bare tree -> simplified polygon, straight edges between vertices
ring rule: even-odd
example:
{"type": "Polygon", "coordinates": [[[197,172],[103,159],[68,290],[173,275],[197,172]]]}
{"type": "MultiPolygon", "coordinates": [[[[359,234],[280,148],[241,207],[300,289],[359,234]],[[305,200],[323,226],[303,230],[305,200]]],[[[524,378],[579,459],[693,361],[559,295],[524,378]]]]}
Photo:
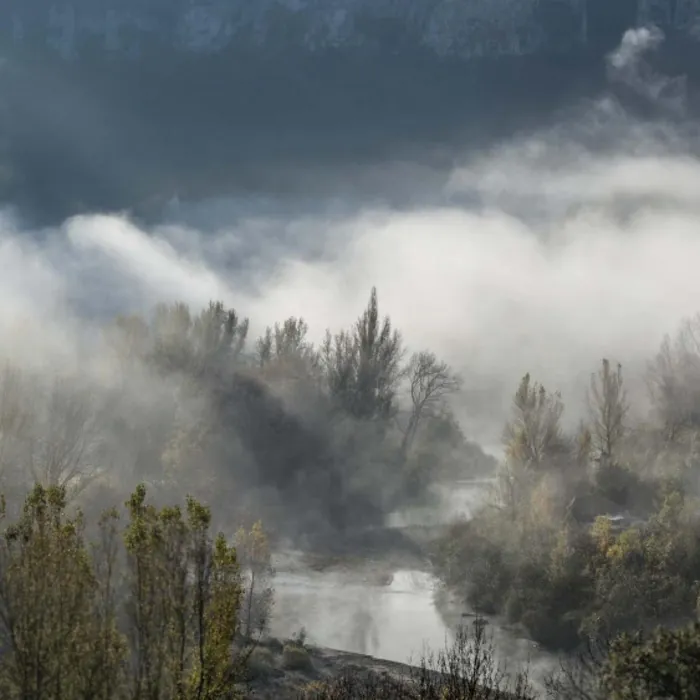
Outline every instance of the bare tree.
{"type": "Polygon", "coordinates": [[[5,487],[23,489],[30,481],[41,483],[44,487],[55,486],[65,489],[70,496],[76,495],[97,475],[100,463],[98,425],[99,413],[94,394],[86,388],[78,377],[64,376],[51,379],[34,376],[8,364],[0,375],[0,477],[6,481],[5,487]]]}
{"type": "Polygon", "coordinates": [[[536,694],[529,680],[527,670],[512,674],[498,661],[492,637],[486,631],[486,621],[478,617],[471,628],[460,627],[453,642],[437,653],[427,650],[421,658],[418,666],[386,673],[365,672],[358,668],[348,667],[338,677],[310,687],[300,697],[309,700],[385,700],[396,698],[407,700],[500,700],[508,697],[514,700],[534,700],[536,694]]]}
{"type": "Polygon", "coordinates": [[[546,696],[552,700],[604,700],[607,696],[603,687],[602,676],[604,665],[610,651],[610,643],[606,640],[600,640],[589,638],[581,649],[575,655],[568,657],[561,661],[558,670],[548,675],[544,680],[546,696]]]}
{"type": "Polygon", "coordinates": [[[656,356],[648,368],[647,381],[650,393],[659,419],[663,425],[669,439],[673,440],[683,431],[700,429],[700,313],[693,317],[685,320],[673,340],[669,336],[665,337],[656,356]]]}
{"type": "Polygon", "coordinates": [[[536,696],[529,679],[529,672],[527,668],[511,675],[503,664],[499,662],[493,636],[485,631],[489,622],[478,616],[473,622],[471,629],[463,626],[458,627],[453,643],[437,653],[428,652],[423,658],[419,667],[410,675],[420,700],[495,700],[508,697],[514,700],[533,700],[536,696]]]}
{"type": "Polygon", "coordinates": [[[24,377],[18,368],[7,364],[0,375],[0,479],[4,480],[8,478],[10,470],[18,468],[18,457],[21,444],[26,440],[28,429],[31,423],[31,412],[24,377]]]}
{"type": "Polygon", "coordinates": [[[69,377],[58,377],[47,385],[40,383],[34,403],[30,433],[26,446],[26,455],[29,477],[45,486],[55,486],[65,489],[71,498],[82,491],[101,471],[100,456],[99,411],[91,391],[80,385],[79,380],[69,377]]]}
{"type": "Polygon", "coordinates": [[[588,401],[591,423],[592,446],[597,459],[601,461],[614,459],[618,448],[626,430],[625,421],[629,408],[622,378],[622,368],[619,363],[614,372],[611,368],[609,360],[603,358],[601,368],[597,374],[592,375],[588,397],[588,401]]]}
{"type": "Polygon", "coordinates": [[[110,352],[119,366],[123,377],[133,368],[135,362],[145,358],[150,349],[152,340],[148,325],[140,316],[132,315],[128,316],[117,316],[114,322],[105,329],[103,336],[106,347],[110,352]]]}
{"type": "Polygon", "coordinates": [[[421,423],[426,416],[434,415],[437,410],[443,408],[446,398],[460,389],[462,384],[461,378],[455,374],[445,362],[438,360],[436,356],[430,352],[423,351],[416,354],[411,358],[408,369],[409,385],[409,392],[411,403],[409,420],[402,439],[401,453],[404,458],[407,454],[421,423]]]}

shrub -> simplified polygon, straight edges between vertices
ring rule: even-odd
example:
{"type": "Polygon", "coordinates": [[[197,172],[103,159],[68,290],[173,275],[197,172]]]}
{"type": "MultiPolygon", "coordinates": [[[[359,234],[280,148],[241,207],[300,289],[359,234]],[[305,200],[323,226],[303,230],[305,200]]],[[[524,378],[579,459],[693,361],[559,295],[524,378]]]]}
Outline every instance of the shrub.
{"type": "Polygon", "coordinates": [[[410,679],[393,678],[387,674],[383,673],[366,672],[355,667],[348,667],[336,677],[326,682],[316,682],[308,684],[303,690],[298,700],[394,700],[398,698],[405,700],[418,700],[417,688],[410,679]]]}
{"type": "Polygon", "coordinates": [[[301,627],[299,631],[292,636],[291,643],[299,647],[306,648],[307,632],[306,627],[301,627]]]}
{"type": "Polygon", "coordinates": [[[322,681],[312,681],[304,686],[299,697],[305,700],[316,700],[319,698],[324,698],[331,689],[330,685],[326,682],[322,681]]]}
{"type": "Polygon", "coordinates": [[[275,654],[281,654],[285,645],[277,638],[272,637],[259,644],[261,644],[275,654]]]}
{"type": "Polygon", "coordinates": [[[294,644],[286,644],[283,650],[282,662],[285,669],[306,672],[311,671],[313,667],[312,659],[308,651],[304,648],[294,644]]]}
{"type": "Polygon", "coordinates": [[[248,675],[251,680],[261,679],[267,677],[275,667],[275,661],[273,653],[268,648],[262,647],[256,647],[252,652],[248,660],[248,675]]]}
{"type": "Polygon", "coordinates": [[[492,638],[486,631],[485,619],[477,618],[471,626],[460,628],[453,643],[437,653],[426,652],[418,667],[392,673],[378,673],[355,666],[347,666],[338,676],[323,683],[306,686],[301,697],[305,700],[394,700],[398,698],[405,700],[483,700],[509,697],[513,700],[534,700],[535,695],[525,672],[518,673],[513,679],[509,679],[503,667],[498,664],[492,638]]]}
{"type": "Polygon", "coordinates": [[[614,641],[602,670],[602,679],[609,700],[650,700],[663,697],[684,700],[697,697],[700,690],[700,666],[697,661],[700,655],[700,624],[696,623],[688,627],[674,630],[658,629],[649,635],[638,633],[632,636],[623,635],[614,641]]]}

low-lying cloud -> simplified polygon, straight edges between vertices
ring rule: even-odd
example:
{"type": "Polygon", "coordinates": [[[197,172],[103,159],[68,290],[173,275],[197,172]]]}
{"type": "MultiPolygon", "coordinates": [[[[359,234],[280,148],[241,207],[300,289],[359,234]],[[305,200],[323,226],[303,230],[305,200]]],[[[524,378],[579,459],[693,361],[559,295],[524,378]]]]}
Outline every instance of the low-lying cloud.
{"type": "MultiPolygon", "coordinates": [[[[700,199],[700,143],[689,121],[642,123],[631,118],[612,98],[604,98],[553,128],[516,139],[454,168],[434,206],[400,210],[359,204],[353,214],[321,200],[308,214],[287,213],[278,201],[268,214],[246,212],[245,201],[237,201],[235,221],[228,223],[224,206],[218,224],[200,232],[171,212],[170,222],[146,231],[124,217],[93,215],[68,220],[59,230],[24,232],[7,212],[0,221],[0,318],[6,338],[13,322],[32,313],[59,329],[65,318],[92,318],[129,310],[146,311],[159,301],[183,300],[198,308],[217,298],[250,317],[253,333],[292,314],[307,319],[312,338],[319,341],[326,328],[338,329],[350,323],[363,308],[372,285],[378,286],[382,310],[390,315],[411,348],[432,348],[466,375],[462,412],[468,432],[489,445],[496,441],[518,378],[527,371],[575,404],[603,355],[623,362],[635,397],[643,399],[641,373],[665,333],[672,332],[682,318],[700,310],[700,199]]],[[[639,32],[628,36],[610,62],[616,71],[634,71],[642,49],[659,41],[659,34],[639,32]]],[[[10,343],[20,343],[22,333],[15,333],[10,343]]],[[[420,180],[408,183],[419,193],[420,180]]]]}

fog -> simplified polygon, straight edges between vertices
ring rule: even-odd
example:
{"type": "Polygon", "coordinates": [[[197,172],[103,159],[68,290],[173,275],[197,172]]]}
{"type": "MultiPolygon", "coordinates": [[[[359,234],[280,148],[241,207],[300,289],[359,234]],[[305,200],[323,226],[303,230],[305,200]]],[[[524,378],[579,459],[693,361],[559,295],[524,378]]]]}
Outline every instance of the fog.
{"type": "MultiPolygon", "coordinates": [[[[643,372],[666,333],[672,333],[682,319],[700,310],[700,198],[700,138],[685,107],[683,80],[654,73],[644,62],[644,53],[662,40],[656,31],[628,34],[610,62],[610,85],[623,86],[646,103],[646,115],[633,114],[616,91],[563,111],[556,123],[481,150],[465,144],[449,168],[406,160],[365,169],[337,167],[299,174],[310,182],[308,195],[283,197],[270,193],[195,201],[173,198],[158,221],[147,226],[129,215],[89,214],[68,219],[60,226],[33,231],[10,205],[0,215],[0,327],[3,356],[46,377],[65,371],[79,372],[92,387],[110,388],[119,378],[115,368],[98,353],[102,325],[117,313],[149,313],[157,303],[184,301],[196,311],[216,299],[251,320],[250,338],[257,338],[268,325],[298,315],[309,323],[309,340],[320,343],[326,330],[348,327],[365,306],[370,288],[377,285],[382,313],[388,314],[411,350],[430,348],[464,376],[464,390],[453,398],[454,409],[467,435],[496,454],[513,392],[525,372],[564,396],[570,425],[579,420],[582,395],[602,356],[622,362],[634,413],[642,418],[648,410],[643,372]],[[388,191],[402,191],[404,204],[392,206],[388,191]],[[324,179],[336,182],[335,192],[313,187],[324,179]],[[371,183],[378,196],[369,198],[361,184],[371,183]]],[[[133,381],[129,413],[139,406],[138,421],[157,423],[168,410],[176,386],[142,368],[133,381]]]]}
{"type": "MultiPolygon", "coordinates": [[[[561,389],[566,401],[575,405],[592,369],[603,355],[622,361],[642,411],[644,390],[634,384],[665,333],[696,310],[700,279],[697,275],[700,163],[695,155],[699,142],[692,122],[660,111],[654,120],[642,121],[630,115],[613,96],[606,96],[564,114],[558,125],[505,142],[480,155],[459,158],[454,169],[439,172],[414,164],[389,163],[382,169],[348,172],[348,193],[360,178],[391,179],[390,187],[416,191],[417,206],[397,208],[374,201],[309,194],[306,198],[236,197],[226,200],[169,203],[161,224],[143,229],[127,217],[92,215],[69,219],[59,229],[26,232],[7,210],[2,216],[2,317],[33,309],[52,317],[92,319],[127,310],[148,311],[156,302],[182,300],[197,308],[217,298],[250,318],[254,336],[270,323],[299,314],[309,322],[311,339],[318,341],[327,328],[344,327],[355,318],[373,284],[378,287],[383,311],[389,314],[412,348],[428,346],[455,366],[467,379],[460,406],[467,431],[488,445],[496,445],[509,399],[520,376],[528,371],[550,389],[561,389]],[[423,181],[429,181],[431,205],[424,204],[423,181]]],[[[658,34],[631,34],[611,62],[614,80],[624,79],[640,91],[639,45],[659,43],[658,34]]],[[[665,78],[652,74],[656,99],[665,78]]],[[[326,174],[342,184],[343,171],[326,174]]]]}

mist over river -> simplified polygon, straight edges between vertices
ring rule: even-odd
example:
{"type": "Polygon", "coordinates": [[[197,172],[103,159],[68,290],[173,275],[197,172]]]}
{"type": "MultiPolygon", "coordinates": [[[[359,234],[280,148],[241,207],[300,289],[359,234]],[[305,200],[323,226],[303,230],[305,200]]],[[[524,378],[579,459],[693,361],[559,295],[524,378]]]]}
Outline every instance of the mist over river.
{"type": "MultiPolygon", "coordinates": [[[[425,649],[440,650],[451,640],[458,625],[471,624],[469,612],[444,592],[428,567],[410,569],[375,561],[327,571],[313,571],[302,565],[300,553],[286,552],[277,558],[277,574],[275,578],[275,607],[271,633],[285,639],[305,630],[311,643],[336,650],[370,655],[385,660],[400,662],[418,661],[425,649]]],[[[438,526],[459,517],[467,517],[488,495],[491,479],[464,480],[453,486],[440,488],[441,506],[391,514],[388,526],[438,526]]],[[[557,660],[553,655],[543,652],[528,640],[520,638],[491,619],[489,628],[500,659],[513,672],[529,661],[533,683],[539,684],[544,674],[555,667],[557,660]]]]}

